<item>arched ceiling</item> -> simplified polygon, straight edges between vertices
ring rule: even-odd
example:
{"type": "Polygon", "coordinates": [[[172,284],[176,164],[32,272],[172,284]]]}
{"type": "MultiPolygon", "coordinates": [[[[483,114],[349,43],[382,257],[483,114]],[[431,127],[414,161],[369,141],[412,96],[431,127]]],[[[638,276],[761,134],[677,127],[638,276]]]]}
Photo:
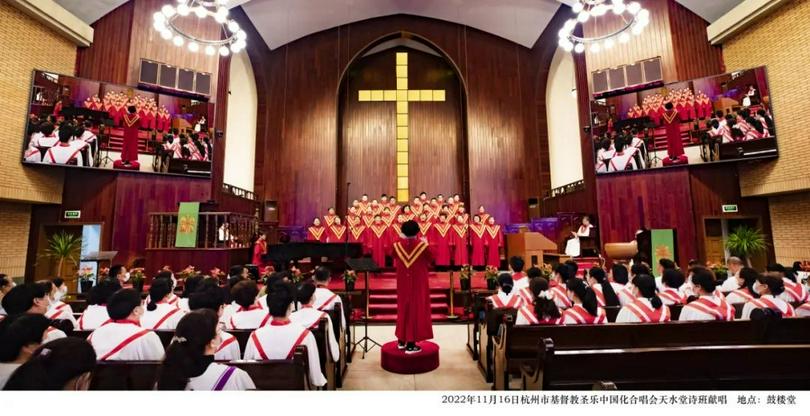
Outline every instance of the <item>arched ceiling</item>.
{"type": "MultiPolygon", "coordinates": [[[[434,18],[466,25],[504,38],[527,47],[532,47],[562,3],[569,3],[573,0],[231,0],[229,7],[241,5],[269,47],[274,49],[287,43],[319,31],[349,23],[376,17],[399,14],[408,14],[434,18]]],[[[87,23],[91,24],[128,0],[54,0],[87,23]]],[[[711,23],[743,0],[676,0],[711,23]]],[[[176,3],[170,0],[165,3],[176,3]]]]}

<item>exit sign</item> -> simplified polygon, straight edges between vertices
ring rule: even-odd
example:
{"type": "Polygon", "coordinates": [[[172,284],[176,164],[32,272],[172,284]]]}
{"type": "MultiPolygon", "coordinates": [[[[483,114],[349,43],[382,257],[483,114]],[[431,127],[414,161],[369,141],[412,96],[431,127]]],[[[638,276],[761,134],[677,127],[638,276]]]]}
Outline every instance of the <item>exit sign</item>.
{"type": "Polygon", "coordinates": [[[729,205],[722,205],[722,212],[725,213],[736,213],[739,211],[738,207],[739,206],[735,204],[731,204],[729,205]]]}
{"type": "Polygon", "coordinates": [[[64,219],[80,219],[81,215],[81,211],[79,210],[65,210],[64,213],[64,219]]]}

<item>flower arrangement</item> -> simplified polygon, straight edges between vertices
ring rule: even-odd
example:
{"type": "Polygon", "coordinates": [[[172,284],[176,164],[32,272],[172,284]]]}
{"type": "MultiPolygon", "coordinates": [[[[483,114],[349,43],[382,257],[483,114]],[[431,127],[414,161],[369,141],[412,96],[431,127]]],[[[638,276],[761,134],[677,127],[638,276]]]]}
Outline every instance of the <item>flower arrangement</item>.
{"type": "Polygon", "coordinates": [[[292,280],[296,285],[306,279],[302,271],[301,270],[294,266],[290,269],[292,280]]]}
{"type": "Polygon", "coordinates": [[[540,269],[541,273],[541,277],[542,277],[550,281],[553,275],[553,268],[552,264],[544,263],[540,266],[536,266],[540,269]]]}
{"type": "Polygon", "coordinates": [[[103,280],[109,277],[110,268],[108,267],[103,267],[98,270],[98,276],[100,280],[103,280]]]}
{"type": "Polygon", "coordinates": [[[176,274],[178,279],[180,280],[185,279],[189,277],[194,276],[197,272],[194,266],[189,265],[185,268],[176,274]]]}
{"type": "Polygon", "coordinates": [[[342,276],[345,283],[352,283],[356,282],[357,278],[357,275],[355,271],[351,270],[346,270],[342,276]]]}
{"type": "Polygon", "coordinates": [[[134,268],[129,270],[130,276],[130,282],[135,290],[142,291],[145,280],[144,268],[134,268]]]}
{"type": "Polygon", "coordinates": [[[485,273],[485,279],[488,281],[496,281],[498,277],[499,272],[497,268],[493,266],[487,266],[484,273],[485,273]]]}
{"type": "Polygon", "coordinates": [[[461,267],[459,274],[459,278],[462,280],[467,280],[471,279],[472,275],[472,267],[468,264],[466,264],[461,267]]]}
{"type": "Polygon", "coordinates": [[[716,274],[714,275],[723,276],[727,276],[728,272],[728,267],[722,262],[715,263],[711,262],[707,262],[706,266],[716,274]]]}
{"type": "Polygon", "coordinates": [[[93,270],[93,268],[89,266],[85,266],[80,269],[77,274],[80,281],[85,282],[90,281],[94,275],[93,270]]]}

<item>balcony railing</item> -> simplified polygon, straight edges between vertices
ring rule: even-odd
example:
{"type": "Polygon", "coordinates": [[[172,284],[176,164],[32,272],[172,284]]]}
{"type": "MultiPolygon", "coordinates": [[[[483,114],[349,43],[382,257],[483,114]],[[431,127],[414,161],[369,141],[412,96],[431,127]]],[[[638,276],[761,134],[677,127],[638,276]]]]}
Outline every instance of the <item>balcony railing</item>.
{"type": "MultiPolygon", "coordinates": [[[[201,212],[199,215],[197,231],[197,243],[195,248],[205,249],[222,248],[250,248],[251,240],[257,229],[258,223],[256,217],[240,213],[222,212],[201,212]]],[[[147,249],[168,249],[175,248],[175,242],[178,220],[178,213],[162,212],[158,213],[150,213],[147,249]]]]}

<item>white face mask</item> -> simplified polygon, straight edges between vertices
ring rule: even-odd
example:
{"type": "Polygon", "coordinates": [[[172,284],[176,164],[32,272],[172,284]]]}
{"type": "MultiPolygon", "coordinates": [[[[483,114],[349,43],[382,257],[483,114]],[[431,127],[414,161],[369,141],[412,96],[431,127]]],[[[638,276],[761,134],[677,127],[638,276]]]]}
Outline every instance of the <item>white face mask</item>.
{"type": "Polygon", "coordinates": [[[58,302],[62,299],[63,299],[66,294],[66,289],[59,289],[54,295],[54,302],[58,302]]]}
{"type": "Polygon", "coordinates": [[[126,282],[130,280],[130,273],[128,272],[124,274],[124,282],[126,282]]]}
{"type": "Polygon", "coordinates": [[[754,284],[752,287],[754,293],[758,295],[761,295],[759,287],[759,284],[754,284]]]}

